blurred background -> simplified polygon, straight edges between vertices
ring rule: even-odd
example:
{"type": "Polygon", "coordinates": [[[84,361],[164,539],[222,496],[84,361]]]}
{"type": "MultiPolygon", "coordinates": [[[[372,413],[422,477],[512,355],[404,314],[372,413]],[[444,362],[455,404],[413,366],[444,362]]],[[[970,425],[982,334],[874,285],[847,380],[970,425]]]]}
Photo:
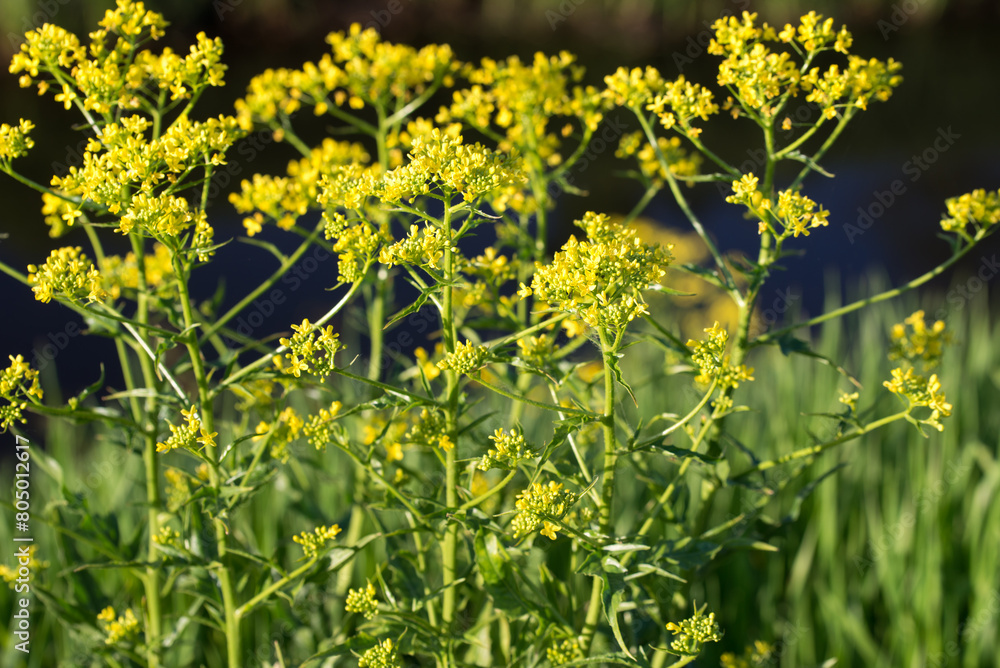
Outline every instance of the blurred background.
{"type": "MultiPolygon", "coordinates": [[[[845,288],[874,268],[902,283],[948,257],[948,247],[936,237],[944,199],[974,189],[1000,186],[1000,131],[997,127],[1000,3],[981,0],[788,1],[714,0],[702,3],[667,0],[379,0],[375,2],[321,2],[317,0],[152,0],[146,3],[173,23],[160,43],[185,53],[197,30],[221,36],[226,46],[227,87],[209,90],[199,107],[204,116],[229,112],[251,77],[269,67],[296,67],[323,54],[325,35],[356,22],[378,28],[388,40],[418,45],[447,41],[463,61],[569,50],[587,67],[588,81],[596,85],[619,66],[656,65],[667,79],[679,74],[713,85],[718,58],[704,52],[715,19],[748,10],[779,27],[811,9],[832,17],[855,33],[854,53],[902,61],[904,82],[888,103],[874,104],[846,130],[823,163],[837,178],[812,177],[805,192],[831,211],[831,227],[797,244],[809,255],[787,260],[787,271],[772,278],[773,290],[795,295],[796,309],[815,313],[821,308],[827,271],[835,267],[845,288]],[[902,195],[890,192],[894,180],[902,182],[902,195]]],[[[0,69],[0,121],[11,123],[24,116],[36,122],[36,148],[18,167],[43,183],[61,166],[80,159],[75,112],[20,87],[5,67],[0,69]]],[[[109,0],[5,0],[0,7],[0,61],[7,62],[27,30],[51,21],[85,36],[113,3],[109,0]]],[[[19,267],[42,260],[54,246],[40,215],[40,197],[10,179],[0,179],[0,232],[10,235],[0,243],[0,259],[19,267]]],[[[638,186],[615,175],[624,165],[606,149],[574,183],[593,194],[593,201],[564,194],[552,226],[555,248],[570,231],[570,221],[596,200],[608,212],[627,212],[640,194],[638,186]]],[[[64,330],[69,312],[35,303],[28,290],[2,278],[6,312],[24,314],[34,325],[0,331],[0,349],[29,356],[64,330]]],[[[742,219],[738,208],[724,202],[717,187],[702,185],[688,195],[721,249],[752,250],[758,244],[755,226],[742,219]]],[[[218,195],[212,198],[214,220],[224,237],[240,228],[225,195],[253,172],[276,173],[294,156],[288,146],[255,144],[238,177],[218,182],[218,195]]],[[[748,122],[715,116],[705,134],[711,148],[734,163],[760,172],[752,150],[761,141],[748,122]]],[[[946,296],[949,276],[976,273],[999,247],[995,238],[929,287],[946,296]]],[[[654,201],[646,213],[660,225],[686,227],[679,211],[667,195],[654,201]]],[[[217,266],[222,274],[250,259],[245,246],[237,253],[223,253],[217,266]]],[[[320,297],[329,283],[315,279],[302,295],[320,297]]],[[[82,353],[101,342],[71,341],[82,353]]],[[[628,113],[616,110],[614,122],[631,122],[628,113]]],[[[298,317],[293,303],[286,314],[289,322],[298,317]]],[[[816,112],[802,105],[800,121],[816,112]]],[[[317,142],[325,129],[319,126],[310,140],[317,142]]]]}

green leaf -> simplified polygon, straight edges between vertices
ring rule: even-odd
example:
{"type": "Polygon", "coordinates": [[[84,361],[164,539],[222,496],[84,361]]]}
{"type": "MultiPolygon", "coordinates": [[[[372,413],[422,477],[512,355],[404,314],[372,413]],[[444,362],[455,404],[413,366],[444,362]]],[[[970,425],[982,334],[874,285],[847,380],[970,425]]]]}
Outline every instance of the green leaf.
{"type": "Polygon", "coordinates": [[[858,388],[862,388],[861,383],[857,379],[838,364],[828,357],[814,351],[809,346],[807,342],[796,338],[792,332],[787,332],[776,340],[779,346],[781,351],[785,356],[789,356],[794,353],[814,358],[827,365],[832,367],[858,388]]]}
{"type": "Polygon", "coordinates": [[[750,538],[742,537],[738,537],[726,541],[726,547],[732,549],[738,549],[743,548],[768,552],[777,552],[779,549],[767,543],[750,538]]]}
{"type": "Polygon", "coordinates": [[[799,151],[791,151],[785,154],[787,158],[800,162],[809,166],[813,170],[829,178],[833,178],[835,175],[827,171],[814,161],[813,158],[804,154],[799,151]]]}
{"type": "Polygon", "coordinates": [[[639,450],[647,448],[659,450],[677,457],[682,460],[689,459],[693,459],[708,464],[715,464],[720,461],[723,457],[714,457],[707,454],[695,452],[689,449],[676,447],[669,445],[656,443],[654,439],[641,443],[636,446],[635,450],[639,450]]]}
{"type": "Polygon", "coordinates": [[[605,356],[608,366],[611,370],[616,380],[627,392],[637,407],[638,405],[635,396],[630,386],[624,380],[619,364],[619,356],[616,354],[608,352],[605,356]]]}
{"type": "MultiPolygon", "coordinates": [[[[495,533],[480,528],[477,532],[474,545],[477,563],[485,581],[487,592],[497,608],[516,615],[526,614],[533,610],[532,606],[525,602],[518,589],[514,573],[518,569],[495,533]]],[[[543,614],[544,611],[535,610],[535,614],[543,614]]]]}
{"type": "Polygon", "coordinates": [[[653,574],[687,584],[687,580],[679,576],[652,564],[640,563],[635,566],[637,572],[626,577],[626,581],[638,578],[648,574],[653,574]]]}
{"type": "Polygon", "coordinates": [[[605,614],[611,626],[615,638],[623,652],[631,659],[635,658],[628,649],[622,635],[618,620],[618,609],[621,603],[626,587],[625,578],[619,573],[613,573],[605,572],[602,579],[603,583],[602,598],[605,614]]]}
{"type": "Polygon", "coordinates": [[[703,280],[714,286],[724,290],[726,289],[725,282],[721,280],[717,274],[717,269],[713,268],[703,267],[688,263],[680,265],[673,265],[672,267],[697,276],[703,280]]]}
{"type": "Polygon", "coordinates": [[[438,290],[439,286],[435,285],[423,289],[413,302],[408,306],[389,318],[383,328],[384,330],[387,329],[400,320],[405,317],[420,310],[431,295],[438,290]]]}
{"type": "Polygon", "coordinates": [[[304,668],[309,664],[315,661],[326,658],[345,654],[349,652],[362,653],[373,647],[379,642],[378,638],[363,632],[358,632],[346,642],[334,646],[328,649],[316,653],[306,659],[300,668],[304,668]]]}
{"type": "Polygon", "coordinates": [[[477,563],[486,584],[495,585],[502,583],[509,573],[508,567],[509,557],[495,534],[480,528],[476,535],[474,545],[477,563]]]}
{"type": "Polygon", "coordinates": [[[616,543],[607,545],[602,548],[603,550],[611,553],[632,552],[642,550],[648,550],[651,548],[647,545],[641,544],[622,544],[616,543]]]}
{"type": "Polygon", "coordinates": [[[688,293],[677,290],[658,284],[652,284],[648,289],[653,291],[662,293],[667,295],[688,297],[689,296],[696,296],[698,293],[688,293]]]}
{"type": "Polygon", "coordinates": [[[617,653],[612,654],[607,654],[581,659],[571,661],[560,665],[564,667],[569,666],[604,665],[647,666],[649,662],[640,662],[629,655],[624,655],[617,653]]]}

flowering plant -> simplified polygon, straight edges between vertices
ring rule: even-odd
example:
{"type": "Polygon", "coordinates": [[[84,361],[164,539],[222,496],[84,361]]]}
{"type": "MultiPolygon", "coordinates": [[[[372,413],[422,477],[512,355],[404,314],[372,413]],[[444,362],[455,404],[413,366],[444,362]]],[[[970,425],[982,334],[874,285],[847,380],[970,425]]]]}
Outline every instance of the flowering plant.
{"type": "MultiPolygon", "coordinates": [[[[269,70],[254,79],[232,114],[196,121],[197,102],[207,88],[225,84],[221,41],[199,34],[187,54],[149,48],[166,30],[164,18],[132,0],[118,0],[86,42],[51,24],[30,32],[10,67],[22,83],[82,114],[88,141],[82,164],[41,184],[16,171],[15,161],[33,148],[31,120],[0,126],[0,170],[39,192],[52,238],[75,237],[26,271],[0,266],[44,302],[57,302],[84,318],[91,333],[113,338],[126,390],[95,400],[103,380],[62,406],[45,404],[37,372],[14,355],[0,382],[2,427],[17,428],[27,410],[65,420],[98,422],[141,454],[146,492],[140,540],[129,546],[97,539],[81,550],[97,566],[121,568],[142,589],[115,608],[73,591],[58,612],[91,643],[87,650],[118,665],[246,665],[254,636],[277,619],[292,619],[312,639],[293,651],[276,642],[278,665],[317,665],[334,657],[355,655],[359,665],[685,665],[720,636],[726,621],[693,605],[700,570],[733,549],[775,550],[747,527],[758,506],[711,526],[712,510],[737,486],[762,492],[762,471],[803,461],[900,419],[939,430],[952,409],[932,368],[947,337],[918,312],[892,332],[891,355],[902,363],[884,385],[905,404],[900,412],[873,419],[857,393],[842,392],[831,436],[769,461],[727,446],[726,430],[741,410],[739,389],[754,381],[749,355],[764,344],[819,357],[792,333],[919,286],[962,257],[1000,223],[1000,194],[976,191],[946,202],[953,254],[943,265],[893,290],[755,337],[751,326],[762,288],[791,245],[828,225],[829,213],[802,188],[849,121],[900,85],[899,64],[854,56],[850,32],[813,13],[779,30],[746,13],[717,21],[709,52],[722,57],[717,82],[726,99],[683,77],[668,81],[654,68],[615,71],[591,87],[571,54],[462,64],[447,46],[397,46],[358,26],[329,36],[330,53],[297,69],[269,70]],[[212,178],[240,138],[261,127],[300,153],[283,175],[253,175],[229,199],[243,217],[244,241],[275,258],[276,268],[228,309],[191,295],[201,268],[223,251],[207,209],[212,178]],[[654,196],[668,190],[710,253],[710,265],[681,267],[734,302],[738,318],[686,343],[655,308],[669,267],[678,267],[670,245],[644,238],[634,222],[654,196]],[[633,115],[639,130],[622,137],[617,155],[636,162],[643,195],[625,217],[590,210],[576,223],[580,231],[550,255],[547,232],[558,192],[580,193],[568,180],[607,114],[619,106],[633,115]],[[339,257],[326,276],[334,291],[324,310],[290,326],[276,344],[241,335],[233,321],[316,247],[339,257]],[[720,252],[688,201],[681,184],[724,183],[759,232],[758,258],[739,262],[720,252]],[[707,121],[722,111],[759,127],[766,155],[760,174],[742,173],[709,147],[707,121]],[[667,397],[676,413],[655,411],[630,359],[644,347],[662,352],[672,374],[689,379],[694,397],[667,397]],[[248,512],[256,496],[277,488],[297,499],[278,545],[267,540],[248,512]],[[436,324],[424,347],[389,349],[384,338],[422,317],[436,324]],[[354,138],[308,143],[296,130],[309,112],[354,138]],[[802,126],[784,114],[797,97],[818,107],[818,118],[802,126]],[[623,493],[639,500],[643,517],[618,513],[623,493]],[[367,337],[341,336],[354,308],[367,337]],[[801,165],[795,177],[780,185],[777,166],[787,161],[801,165]],[[106,251],[111,238],[126,238],[132,251],[123,257],[106,251]],[[271,226],[297,241],[291,253],[272,241],[271,226]],[[627,463],[641,474],[625,486],[615,474],[627,463]],[[447,89],[450,98],[430,119],[431,103],[447,89]],[[309,500],[332,483],[337,493],[309,500]]],[[[47,521],[96,533],[86,505],[67,490],[66,509],[53,508],[47,521]]]]}

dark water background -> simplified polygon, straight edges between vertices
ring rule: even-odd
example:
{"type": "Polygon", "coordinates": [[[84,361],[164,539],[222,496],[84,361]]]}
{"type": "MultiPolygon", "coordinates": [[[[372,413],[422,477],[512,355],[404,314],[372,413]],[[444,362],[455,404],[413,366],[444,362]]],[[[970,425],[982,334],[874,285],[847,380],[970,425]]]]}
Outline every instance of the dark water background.
{"type": "MultiPolygon", "coordinates": [[[[844,24],[855,34],[854,54],[902,61],[904,82],[888,103],[874,103],[852,123],[823,162],[836,179],[813,176],[804,191],[831,211],[830,224],[792,245],[808,254],[786,260],[788,270],[774,276],[762,299],[783,289],[802,296],[799,306],[815,315],[821,308],[827,271],[836,268],[844,285],[855,284],[869,271],[886,271],[896,284],[916,277],[948,256],[948,246],[936,236],[945,198],[977,188],[1000,188],[1000,131],[997,126],[1000,91],[1000,9],[995,2],[744,2],[604,2],[600,0],[441,2],[401,0],[367,3],[216,0],[209,2],[147,2],[173,22],[161,43],[184,53],[198,30],[221,36],[226,46],[227,87],[205,94],[198,117],[230,112],[251,77],[268,67],[296,67],[323,54],[327,32],[344,29],[353,21],[381,23],[386,39],[417,45],[447,41],[463,61],[569,50],[577,54],[595,85],[619,66],[656,65],[667,79],[681,71],[690,79],[712,85],[719,58],[701,52],[709,24],[725,12],[756,7],[762,19],[780,25],[815,7],[844,24]]],[[[77,392],[96,377],[98,360],[113,360],[111,342],[75,335],[80,319],[62,306],[35,302],[28,288],[0,274],[0,353],[23,354],[51,374],[57,366],[66,394],[77,392]]],[[[51,100],[21,89],[5,67],[0,70],[0,121],[13,124],[22,116],[36,122],[36,148],[16,166],[41,182],[47,182],[55,161],[71,160],[81,136],[71,130],[78,117],[51,100]]],[[[80,231],[57,241],[48,239],[37,194],[0,174],[0,232],[10,236],[0,243],[0,259],[23,271],[25,264],[41,262],[56,245],[87,244],[80,231]]],[[[307,257],[283,288],[283,304],[256,304],[257,337],[287,330],[289,324],[327,311],[336,261],[307,257]]],[[[587,199],[564,196],[556,212],[551,245],[556,248],[570,231],[570,221],[589,208],[626,213],[640,194],[637,186],[614,175],[623,166],[610,146],[574,182],[592,193],[587,199]]],[[[239,173],[228,184],[221,182],[210,211],[219,241],[242,231],[225,194],[254,172],[280,173],[295,153],[258,135],[238,144],[229,162],[239,173]]],[[[51,20],[82,34],[97,24],[101,2],[3,0],[0,61],[8,63],[13,33],[46,13],[44,6],[59,8],[51,20]]],[[[274,265],[269,255],[245,244],[230,244],[213,265],[197,274],[196,293],[208,297],[224,279],[231,304],[274,265]]],[[[693,206],[722,250],[757,248],[756,228],[710,184],[688,191],[693,206]]],[[[713,119],[702,138],[722,156],[737,164],[752,160],[758,140],[748,122],[724,118],[713,119]]],[[[1000,245],[994,237],[927,287],[929,303],[947,306],[947,290],[993,264],[1000,245]]],[[[654,201],[646,213],[666,226],[686,228],[683,216],[668,195],[654,201]]],[[[305,141],[317,143],[325,130],[317,123],[305,141]]],[[[291,246],[295,241],[273,233],[267,238],[291,246]]],[[[437,103],[423,110],[431,116],[437,103]]],[[[625,110],[612,113],[627,120],[625,110]]]]}

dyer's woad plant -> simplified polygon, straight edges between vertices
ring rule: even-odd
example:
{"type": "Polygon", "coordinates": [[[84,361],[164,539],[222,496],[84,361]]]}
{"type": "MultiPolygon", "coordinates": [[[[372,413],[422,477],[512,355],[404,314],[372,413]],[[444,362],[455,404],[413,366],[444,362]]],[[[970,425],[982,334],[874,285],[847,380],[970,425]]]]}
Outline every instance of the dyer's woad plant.
{"type": "Polygon", "coordinates": [[[898,366],[884,386],[903,401],[900,412],[876,417],[858,394],[830,390],[844,407],[827,415],[827,438],[765,462],[725,438],[754,372],[748,365],[754,347],[777,344],[794,353],[813,353],[793,332],[888,298],[926,282],[965,254],[1000,222],[999,194],[976,191],[948,201],[942,228],[952,237],[952,258],[909,284],[754,338],[751,325],[761,290],[791,244],[827,225],[828,212],[803,192],[803,183],[850,121],[900,84],[899,64],[854,56],[851,34],[813,13],[778,31],[750,14],[719,20],[708,52],[721,58],[717,82],[723,96],[682,77],[666,81],[656,69],[617,70],[593,88],[570,54],[461,64],[446,45],[415,48],[385,43],[373,29],[330,34],[328,54],[297,69],[269,70],[254,79],[232,115],[199,119],[196,102],[209,86],[223,86],[222,44],[200,33],[187,54],[149,49],[167,23],[138,2],[120,0],[86,41],[52,24],[31,31],[9,67],[22,84],[79,113],[88,140],[81,164],[43,183],[17,172],[15,160],[33,148],[31,120],[0,127],[0,170],[42,194],[43,214],[60,246],[25,269],[2,265],[4,273],[82,317],[88,333],[113,339],[124,387],[109,395],[102,378],[63,405],[46,404],[37,373],[17,354],[2,374],[2,427],[15,429],[27,411],[81,424],[95,421],[144,466],[145,496],[141,511],[139,540],[111,540],[73,489],[43,517],[73,545],[67,569],[114,569],[125,585],[114,592],[89,575],[83,587],[37,577],[35,590],[84,654],[109,665],[320,665],[399,666],[686,665],[727,625],[697,601],[699,573],[716,558],[738,549],[771,549],[752,520],[771,497],[761,473],[777,465],[791,468],[791,481],[815,455],[899,420],[940,430],[951,409],[933,370],[946,337],[942,326],[915,314],[889,335],[898,366]],[[740,315],[734,323],[705,323],[704,338],[685,342],[647,299],[673,262],[670,245],[649,244],[630,224],[657,193],[667,190],[711,252],[709,265],[682,267],[731,297],[740,315]],[[637,131],[621,137],[618,156],[632,161],[645,193],[625,217],[607,215],[596,201],[567,242],[551,254],[545,245],[557,193],[583,194],[569,179],[610,110],[634,114],[637,131]],[[277,341],[245,336],[233,323],[316,248],[339,257],[321,268],[332,291],[326,308],[299,322],[273,325],[287,334],[277,341]],[[283,175],[254,175],[231,197],[246,234],[222,240],[206,211],[213,175],[226,165],[226,153],[250,131],[264,131],[301,153],[283,175]],[[725,183],[734,212],[758,227],[757,259],[724,257],[690,206],[680,182],[699,188],[725,183]],[[233,299],[195,299],[191,289],[228,240],[247,243],[271,272],[233,299]],[[719,112],[758,127],[764,151],[758,173],[742,173],[711,148],[700,125],[719,112]],[[687,376],[694,391],[643,405],[630,356],[661,354],[667,373],[687,376]],[[751,500],[722,524],[711,523],[713,505],[730,504],[736,486],[751,500]],[[331,135],[310,146],[295,130],[314,115],[331,135]],[[816,118],[803,125],[786,115],[790,104],[812,104],[816,118]],[[278,541],[262,538],[258,513],[278,524],[278,541]],[[784,180],[779,164],[798,165],[784,180]],[[108,252],[124,239],[125,255],[108,252]]]}

